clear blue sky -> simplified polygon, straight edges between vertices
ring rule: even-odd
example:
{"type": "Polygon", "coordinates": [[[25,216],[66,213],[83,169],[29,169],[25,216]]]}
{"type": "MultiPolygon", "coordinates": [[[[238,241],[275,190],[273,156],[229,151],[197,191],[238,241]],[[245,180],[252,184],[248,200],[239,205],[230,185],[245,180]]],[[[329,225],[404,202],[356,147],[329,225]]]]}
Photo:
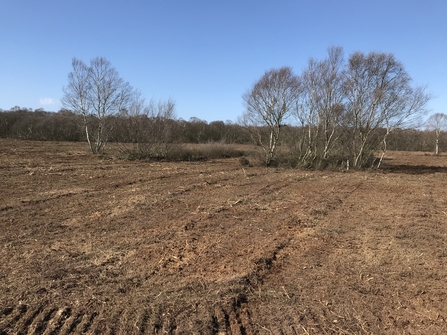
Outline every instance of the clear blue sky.
{"type": "Polygon", "coordinates": [[[269,69],[289,65],[299,74],[306,65],[309,58],[323,59],[329,46],[342,46],[347,57],[354,51],[368,52],[373,51],[392,53],[401,61],[417,85],[426,85],[435,96],[429,107],[435,112],[447,113],[447,0],[439,0],[202,0],[0,0],[0,108],[7,109],[17,106],[56,111],[61,108],[62,87],[66,84],[73,56],[88,62],[93,58],[102,56],[108,59],[124,79],[144,94],[147,99],[173,99],[177,106],[177,115],[186,120],[194,116],[207,121],[222,120],[235,120],[243,113],[242,94],[269,69]]]}

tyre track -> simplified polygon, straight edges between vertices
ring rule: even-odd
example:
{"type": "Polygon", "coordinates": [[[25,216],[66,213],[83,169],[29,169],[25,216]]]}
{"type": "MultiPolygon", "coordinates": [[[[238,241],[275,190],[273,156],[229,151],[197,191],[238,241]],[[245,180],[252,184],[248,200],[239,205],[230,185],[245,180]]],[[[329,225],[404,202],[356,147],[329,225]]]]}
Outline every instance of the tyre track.
{"type": "Polygon", "coordinates": [[[202,313],[189,320],[189,324],[178,324],[177,318],[167,313],[160,312],[152,314],[150,308],[118,310],[114,313],[109,313],[106,307],[97,311],[75,310],[69,307],[60,307],[38,304],[34,306],[22,305],[4,309],[0,319],[0,335],[13,334],[71,335],[84,334],[106,334],[110,335],[127,334],[177,334],[196,330],[202,333],[221,335],[225,334],[234,335],[248,335],[254,333],[245,297],[240,297],[234,304],[225,306],[205,306],[205,312],[208,316],[206,324],[202,313]],[[200,325],[200,329],[190,329],[195,325],[200,325]]]}

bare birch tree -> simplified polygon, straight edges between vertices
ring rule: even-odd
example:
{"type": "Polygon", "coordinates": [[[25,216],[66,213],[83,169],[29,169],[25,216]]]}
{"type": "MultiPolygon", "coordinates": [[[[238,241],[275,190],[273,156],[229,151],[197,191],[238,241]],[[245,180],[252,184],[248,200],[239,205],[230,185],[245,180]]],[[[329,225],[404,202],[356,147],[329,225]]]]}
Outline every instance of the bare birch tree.
{"type": "Polygon", "coordinates": [[[241,123],[248,128],[255,143],[263,148],[265,155],[265,163],[268,167],[274,159],[278,142],[280,138],[281,128],[295,105],[299,94],[300,87],[298,78],[293,73],[291,67],[284,67],[277,69],[268,70],[254,86],[244,94],[243,99],[246,110],[241,119],[241,123]]]}
{"type": "Polygon", "coordinates": [[[301,161],[311,165],[316,158],[326,159],[328,158],[332,147],[338,137],[335,131],[340,124],[341,117],[344,111],[344,97],[342,89],[344,64],[343,55],[343,49],[340,47],[332,47],[328,49],[328,56],[325,60],[317,61],[312,58],[309,60],[308,65],[301,76],[302,92],[298,103],[295,110],[295,114],[302,129],[305,130],[303,143],[307,144],[306,149],[302,150],[301,161]]]}
{"type": "Polygon", "coordinates": [[[321,80],[318,69],[320,64],[312,58],[308,61],[308,65],[301,76],[302,93],[297,100],[294,111],[297,118],[303,131],[303,137],[299,146],[300,148],[300,160],[309,164],[313,162],[317,156],[317,139],[319,135],[319,123],[318,106],[321,98],[318,91],[321,86],[321,80]]]}
{"type": "Polygon", "coordinates": [[[345,129],[350,133],[352,162],[354,168],[361,167],[373,158],[373,154],[382,144],[384,153],[386,149],[386,139],[390,132],[423,115],[426,111],[426,106],[431,96],[426,93],[424,88],[411,86],[411,79],[401,63],[391,54],[373,52],[366,55],[360,52],[356,52],[350,56],[344,84],[344,88],[347,100],[346,110],[347,110],[345,129]],[[377,133],[380,128],[386,128],[386,134],[381,137],[377,133]]]}
{"type": "Polygon", "coordinates": [[[90,66],[88,66],[82,61],[75,58],[72,60],[73,71],[68,74],[68,85],[63,88],[64,95],[62,99],[62,103],[64,107],[82,115],[87,140],[91,150],[94,154],[102,152],[104,147],[107,142],[111,125],[107,123],[107,118],[112,115],[116,114],[121,110],[127,107],[130,101],[133,90],[129,83],[124,81],[109,61],[102,57],[98,57],[90,61],[90,66]]]}
{"type": "Polygon", "coordinates": [[[426,125],[429,130],[433,130],[435,134],[435,154],[439,156],[439,142],[440,136],[442,131],[446,131],[447,129],[447,115],[442,113],[435,113],[429,117],[426,123],[426,125]]]}
{"type": "Polygon", "coordinates": [[[344,62],[343,49],[340,47],[332,47],[328,49],[328,57],[320,63],[320,73],[322,85],[320,94],[321,96],[318,110],[319,112],[319,119],[322,130],[324,143],[322,155],[323,159],[327,159],[332,147],[338,138],[336,132],[337,127],[339,127],[342,116],[344,112],[344,108],[345,96],[342,91],[343,79],[343,72],[344,62]]]}

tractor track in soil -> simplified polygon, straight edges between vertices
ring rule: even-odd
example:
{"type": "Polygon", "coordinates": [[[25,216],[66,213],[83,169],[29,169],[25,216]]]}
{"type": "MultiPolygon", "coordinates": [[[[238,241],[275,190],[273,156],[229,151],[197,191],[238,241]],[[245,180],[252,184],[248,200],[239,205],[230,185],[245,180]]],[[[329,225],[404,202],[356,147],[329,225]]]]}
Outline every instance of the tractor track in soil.
{"type": "MultiPolygon", "coordinates": [[[[67,306],[63,307],[54,305],[50,302],[40,303],[32,305],[21,304],[14,307],[4,308],[0,313],[0,334],[37,334],[50,335],[101,334],[178,334],[176,317],[156,310],[156,306],[148,309],[141,306],[137,309],[115,309],[112,320],[109,319],[110,313],[107,307],[86,308],[67,306]]],[[[252,323],[246,293],[236,295],[223,306],[211,303],[200,307],[201,313],[195,318],[190,316],[188,323],[193,327],[187,330],[181,315],[180,322],[182,326],[180,333],[187,331],[194,332],[198,330],[202,333],[213,334],[225,334],[242,335],[254,333],[254,328],[252,323]]],[[[274,265],[277,253],[285,249],[288,245],[282,244],[277,246],[270,256],[255,261],[255,271],[237,280],[236,285],[241,286],[239,291],[248,292],[260,283],[274,265]]]]}
{"type": "MultiPolygon", "coordinates": [[[[83,334],[87,333],[92,334],[175,334],[177,329],[175,318],[167,316],[155,314],[150,310],[142,308],[135,310],[117,310],[113,322],[104,319],[102,311],[96,312],[89,312],[79,308],[45,306],[39,305],[33,306],[19,305],[3,311],[0,327],[0,334],[32,334],[55,335],[83,334]]],[[[205,327],[201,325],[203,331],[210,334],[245,334],[250,333],[251,326],[248,312],[244,303],[235,306],[226,308],[210,306],[208,310],[209,314],[204,317],[209,320],[209,324],[205,327]]],[[[195,320],[191,318],[188,322],[193,325],[203,323],[204,315],[199,319],[195,320]]],[[[192,328],[188,330],[192,332],[197,329],[192,328]]]]}

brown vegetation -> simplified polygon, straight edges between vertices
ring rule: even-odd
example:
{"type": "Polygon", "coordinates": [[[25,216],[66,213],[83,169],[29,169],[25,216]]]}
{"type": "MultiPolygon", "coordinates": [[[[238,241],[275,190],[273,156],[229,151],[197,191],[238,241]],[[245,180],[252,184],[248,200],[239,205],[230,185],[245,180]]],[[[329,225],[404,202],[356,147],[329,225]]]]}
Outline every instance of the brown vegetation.
{"type": "Polygon", "coordinates": [[[344,173],[289,170],[242,166],[237,158],[212,160],[205,162],[153,162],[125,161],[91,155],[85,143],[37,142],[0,139],[0,232],[0,334],[176,334],[185,333],[208,334],[445,334],[447,330],[447,249],[447,157],[417,152],[387,152],[382,169],[373,173],[363,172],[344,173]]]}
{"type": "MultiPolygon", "coordinates": [[[[198,144],[209,154],[210,158],[215,158],[216,152],[210,153],[210,142],[213,151],[220,151],[227,149],[218,148],[223,144],[248,144],[252,142],[248,133],[244,131],[242,126],[228,122],[216,121],[209,123],[192,117],[189,121],[181,120],[171,120],[166,126],[155,128],[159,130],[169,130],[169,141],[163,141],[158,143],[166,146],[171,153],[163,157],[151,157],[152,151],[149,149],[158,148],[153,142],[139,139],[127,144],[121,148],[120,158],[126,157],[132,159],[164,158],[176,160],[190,160],[196,153],[179,154],[179,147],[185,148],[184,144],[198,144]]],[[[29,140],[50,141],[82,141],[86,138],[82,128],[82,118],[74,113],[62,110],[56,113],[41,110],[31,111],[25,108],[16,107],[9,110],[0,112],[0,138],[13,138],[29,140]]],[[[410,129],[397,129],[389,135],[387,141],[387,150],[412,151],[434,151],[438,141],[438,152],[447,152],[447,133],[441,130],[438,134],[434,131],[410,129]]],[[[298,127],[288,126],[282,128],[282,138],[278,146],[278,155],[275,159],[277,164],[284,166],[296,166],[300,160],[301,144],[301,137],[305,129],[298,127]]],[[[106,148],[106,154],[110,148],[115,148],[120,143],[133,141],[128,132],[132,120],[122,116],[113,118],[114,127],[110,135],[110,144],[106,148]]],[[[146,131],[145,136],[151,134],[154,124],[150,118],[143,117],[137,121],[140,128],[146,131]]],[[[380,137],[387,131],[383,129],[378,132],[380,137]]],[[[263,163],[264,159],[260,157],[255,162],[263,163]]]]}

